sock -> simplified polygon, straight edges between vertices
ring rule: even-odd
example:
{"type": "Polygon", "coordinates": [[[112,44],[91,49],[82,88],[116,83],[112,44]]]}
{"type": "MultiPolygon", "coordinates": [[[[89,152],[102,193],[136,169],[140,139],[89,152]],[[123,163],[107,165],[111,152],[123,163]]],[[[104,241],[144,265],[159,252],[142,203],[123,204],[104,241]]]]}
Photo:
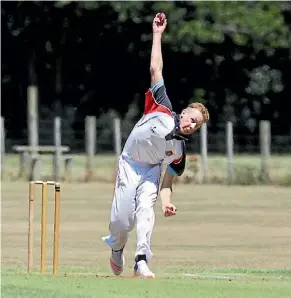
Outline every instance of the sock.
{"type": "Polygon", "coordinates": [[[135,259],[135,261],[136,263],[143,260],[146,262],[147,262],[146,255],[145,254],[143,255],[137,255],[135,259]]]}
{"type": "Polygon", "coordinates": [[[113,252],[119,252],[123,251],[124,247],[118,250],[114,250],[112,249],[113,252]]]}

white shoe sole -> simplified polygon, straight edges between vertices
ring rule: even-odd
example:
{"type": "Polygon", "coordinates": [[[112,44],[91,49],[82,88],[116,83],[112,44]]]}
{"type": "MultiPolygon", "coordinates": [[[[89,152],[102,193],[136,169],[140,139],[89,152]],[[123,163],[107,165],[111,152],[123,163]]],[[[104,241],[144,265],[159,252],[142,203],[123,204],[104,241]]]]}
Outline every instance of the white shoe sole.
{"type": "Polygon", "coordinates": [[[137,277],[143,279],[155,279],[155,275],[153,273],[149,275],[145,276],[142,276],[140,273],[136,272],[134,273],[134,277],[137,277]]]}
{"type": "Polygon", "coordinates": [[[154,273],[149,274],[151,275],[143,276],[141,275],[138,270],[134,270],[134,277],[145,279],[154,279],[155,277],[154,273]]]}
{"type": "Polygon", "coordinates": [[[155,279],[155,275],[153,273],[152,275],[144,276],[140,276],[140,278],[145,279],[155,279]]]}

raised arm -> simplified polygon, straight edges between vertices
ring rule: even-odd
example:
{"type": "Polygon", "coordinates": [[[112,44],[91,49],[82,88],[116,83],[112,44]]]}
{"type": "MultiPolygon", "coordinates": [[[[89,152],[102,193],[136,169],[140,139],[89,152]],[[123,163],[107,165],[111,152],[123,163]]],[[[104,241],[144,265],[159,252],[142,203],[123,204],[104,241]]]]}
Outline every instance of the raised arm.
{"type": "Polygon", "coordinates": [[[170,100],[167,94],[162,75],[163,63],[161,47],[161,43],[162,35],[165,29],[167,24],[164,14],[158,13],[153,21],[153,38],[151,56],[150,66],[151,82],[151,88],[147,92],[145,101],[144,114],[147,114],[155,112],[161,112],[170,115],[172,118],[172,105],[170,100]],[[162,20],[157,16],[164,16],[162,20]]]}
{"type": "Polygon", "coordinates": [[[152,43],[151,60],[150,65],[151,83],[151,87],[153,87],[158,83],[162,82],[163,80],[162,72],[163,66],[162,52],[161,47],[162,35],[167,25],[167,21],[166,19],[162,20],[162,24],[160,19],[157,16],[160,14],[157,14],[153,21],[153,39],[152,43]]]}

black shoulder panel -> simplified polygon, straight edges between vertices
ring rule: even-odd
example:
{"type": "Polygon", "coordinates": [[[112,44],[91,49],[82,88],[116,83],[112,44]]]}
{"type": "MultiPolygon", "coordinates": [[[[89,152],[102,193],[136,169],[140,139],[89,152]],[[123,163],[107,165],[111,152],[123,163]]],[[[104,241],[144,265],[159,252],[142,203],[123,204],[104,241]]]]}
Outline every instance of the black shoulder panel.
{"type": "Polygon", "coordinates": [[[169,166],[175,171],[178,176],[181,176],[183,173],[185,169],[186,161],[186,150],[184,140],[182,144],[183,148],[183,153],[181,157],[181,158],[174,160],[169,166]]]}

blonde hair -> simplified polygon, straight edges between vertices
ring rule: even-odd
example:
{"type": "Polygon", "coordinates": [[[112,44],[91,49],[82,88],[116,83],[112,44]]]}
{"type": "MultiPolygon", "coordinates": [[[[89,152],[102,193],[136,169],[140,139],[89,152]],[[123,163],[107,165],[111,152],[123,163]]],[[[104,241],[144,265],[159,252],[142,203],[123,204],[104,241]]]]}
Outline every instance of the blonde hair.
{"type": "Polygon", "coordinates": [[[198,110],[202,113],[203,119],[204,119],[203,122],[204,123],[208,122],[210,117],[209,118],[209,113],[207,108],[201,103],[195,102],[196,103],[192,103],[188,105],[188,107],[197,109],[198,110]]]}

